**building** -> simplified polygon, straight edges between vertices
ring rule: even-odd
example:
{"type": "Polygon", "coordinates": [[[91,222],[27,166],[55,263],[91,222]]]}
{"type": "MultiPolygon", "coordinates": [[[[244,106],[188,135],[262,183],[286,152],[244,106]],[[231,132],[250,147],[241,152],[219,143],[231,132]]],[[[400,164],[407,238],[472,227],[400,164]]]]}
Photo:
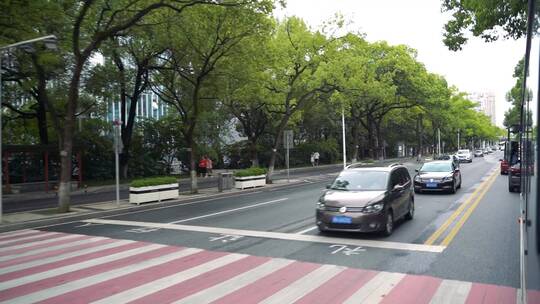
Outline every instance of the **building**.
{"type": "Polygon", "coordinates": [[[495,94],[491,92],[475,92],[477,93],[472,93],[467,96],[470,100],[478,103],[476,110],[483,113],[489,117],[493,125],[496,125],[496,111],[495,94]]]}
{"type": "MultiPolygon", "coordinates": [[[[136,114],[136,118],[148,118],[159,119],[167,114],[169,110],[168,105],[159,99],[158,95],[151,91],[146,92],[142,93],[137,104],[136,114]]],[[[106,117],[105,117],[108,122],[121,119],[121,101],[115,101],[113,102],[107,102],[106,107],[106,117]]],[[[126,117],[128,116],[130,103],[128,102],[126,106],[126,117]]]]}

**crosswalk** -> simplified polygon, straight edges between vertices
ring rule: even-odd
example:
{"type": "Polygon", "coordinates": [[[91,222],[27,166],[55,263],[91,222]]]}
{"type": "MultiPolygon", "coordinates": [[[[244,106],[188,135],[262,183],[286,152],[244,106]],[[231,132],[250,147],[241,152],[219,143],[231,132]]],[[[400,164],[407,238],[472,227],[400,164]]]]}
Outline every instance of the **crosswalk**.
{"type": "MultiPolygon", "coordinates": [[[[350,268],[333,265],[325,265],[279,258],[253,256],[244,254],[221,252],[91,236],[33,230],[24,230],[0,234],[0,303],[198,303],[304,303],[486,303],[517,303],[517,292],[515,288],[460,281],[446,280],[433,277],[350,268]]],[[[540,292],[529,292],[529,303],[540,303],[540,292]]]]}

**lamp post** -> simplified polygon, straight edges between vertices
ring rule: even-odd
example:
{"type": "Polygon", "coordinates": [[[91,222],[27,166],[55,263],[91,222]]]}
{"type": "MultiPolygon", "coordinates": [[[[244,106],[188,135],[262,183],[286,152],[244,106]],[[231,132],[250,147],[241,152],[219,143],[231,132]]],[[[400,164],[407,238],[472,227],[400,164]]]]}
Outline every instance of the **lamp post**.
{"type": "Polygon", "coordinates": [[[7,45],[0,47],[0,224],[2,223],[3,207],[3,202],[2,198],[3,192],[2,190],[3,186],[3,164],[2,141],[2,60],[4,55],[4,51],[8,51],[12,49],[24,49],[28,51],[33,51],[33,44],[37,42],[43,42],[46,48],[52,50],[57,50],[57,40],[56,36],[52,35],[44,36],[7,45]]]}
{"type": "Polygon", "coordinates": [[[345,130],[346,132],[345,121],[344,108],[342,104],[342,111],[341,115],[342,121],[342,133],[343,151],[343,167],[345,170],[346,166],[346,137],[345,130]]]}

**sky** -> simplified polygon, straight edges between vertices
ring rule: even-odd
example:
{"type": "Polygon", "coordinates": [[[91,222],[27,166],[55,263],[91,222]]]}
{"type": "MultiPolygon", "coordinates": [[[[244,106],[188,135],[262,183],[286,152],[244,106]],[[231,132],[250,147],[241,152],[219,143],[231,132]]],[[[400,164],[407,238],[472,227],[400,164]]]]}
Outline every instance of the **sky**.
{"type": "MultiPolygon", "coordinates": [[[[369,42],[384,40],[393,45],[405,44],[419,51],[417,59],[425,65],[428,71],[444,76],[450,85],[454,85],[462,92],[490,92],[496,95],[496,117],[497,125],[502,126],[505,111],[511,106],[505,99],[505,95],[516,82],[512,76],[514,68],[525,51],[525,40],[504,40],[488,43],[479,38],[471,37],[461,51],[452,52],[442,42],[443,26],[449,18],[449,13],[441,13],[441,1],[431,0],[287,0],[287,7],[276,12],[278,18],[285,16],[299,16],[314,29],[319,28],[322,23],[331,19],[338,13],[345,17],[346,23],[345,29],[351,32],[363,32],[369,42]]],[[[531,54],[531,76],[527,81],[535,94],[538,80],[538,46],[538,41],[534,39],[531,54]]]]}

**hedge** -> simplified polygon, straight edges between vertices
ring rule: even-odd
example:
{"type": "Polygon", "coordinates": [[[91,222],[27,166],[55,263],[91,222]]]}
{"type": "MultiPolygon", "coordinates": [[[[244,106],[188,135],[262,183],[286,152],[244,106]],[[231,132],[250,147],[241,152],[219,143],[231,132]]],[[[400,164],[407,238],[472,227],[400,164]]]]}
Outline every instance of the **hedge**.
{"type": "Polygon", "coordinates": [[[266,169],[262,168],[259,168],[254,167],[250,168],[237,171],[234,174],[235,177],[242,177],[253,176],[262,175],[266,174],[266,169]]]}
{"type": "Polygon", "coordinates": [[[178,181],[176,177],[164,176],[166,177],[156,177],[137,179],[133,180],[130,185],[132,187],[140,187],[155,186],[160,185],[177,183],[178,181]]]}

